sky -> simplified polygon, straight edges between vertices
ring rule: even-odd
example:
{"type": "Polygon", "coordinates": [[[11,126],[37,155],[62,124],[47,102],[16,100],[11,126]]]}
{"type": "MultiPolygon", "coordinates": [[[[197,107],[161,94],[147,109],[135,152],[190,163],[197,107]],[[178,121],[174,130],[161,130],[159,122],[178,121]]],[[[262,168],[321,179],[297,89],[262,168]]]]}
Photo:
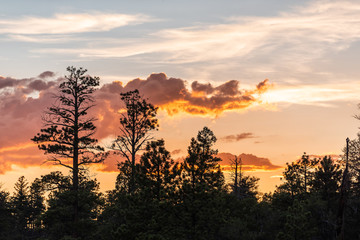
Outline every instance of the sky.
{"type": "MultiPolygon", "coordinates": [[[[359,112],[357,105],[360,101],[360,89],[358,59],[360,52],[360,3],[356,1],[345,1],[225,0],[221,1],[205,0],[180,1],[168,0],[102,1],[15,1],[3,3],[0,18],[0,181],[5,189],[12,192],[14,182],[23,174],[30,182],[36,177],[63,168],[45,164],[46,157],[30,140],[42,127],[41,116],[52,101],[51,94],[56,93],[58,85],[66,74],[67,66],[88,68],[88,74],[100,77],[101,85],[96,93],[97,104],[91,113],[97,117],[97,138],[106,146],[119,132],[119,112],[122,107],[119,93],[137,88],[151,102],[160,108],[158,114],[160,126],[159,131],[152,133],[155,138],[164,138],[167,148],[175,159],[185,156],[190,141],[204,126],[208,126],[218,138],[216,146],[224,160],[224,166],[236,155],[241,155],[247,174],[260,177],[260,192],[273,191],[275,186],[281,184],[280,177],[286,163],[300,158],[303,153],[320,156],[341,154],[347,137],[356,138],[360,122],[353,117],[359,112]]],[[[90,174],[100,180],[103,191],[112,189],[117,174],[116,160],[112,159],[99,166],[92,167],[90,174]]]]}

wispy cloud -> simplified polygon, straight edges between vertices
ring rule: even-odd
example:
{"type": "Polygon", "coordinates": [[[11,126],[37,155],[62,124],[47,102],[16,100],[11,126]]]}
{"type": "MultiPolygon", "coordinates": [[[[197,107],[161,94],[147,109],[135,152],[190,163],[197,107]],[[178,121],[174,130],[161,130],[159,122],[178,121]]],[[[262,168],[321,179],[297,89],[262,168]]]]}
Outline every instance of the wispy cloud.
{"type": "Polygon", "coordinates": [[[170,154],[175,155],[177,155],[183,152],[182,151],[181,149],[176,149],[170,152],[172,153],[170,154]]]}
{"type": "MultiPolygon", "coordinates": [[[[317,1],[300,8],[296,8],[287,13],[281,13],[277,16],[265,17],[230,17],[225,23],[213,25],[200,24],[196,26],[183,28],[160,30],[146,37],[146,41],[140,41],[123,45],[114,42],[113,46],[104,46],[100,44],[91,48],[63,49],[43,49],[39,52],[67,53],[76,54],[80,57],[106,58],[113,57],[127,57],[141,54],[164,53],[162,60],[176,63],[183,62],[193,62],[218,60],[236,57],[252,57],[264,54],[276,56],[277,61],[294,60],[299,63],[315,59],[324,54],[330,49],[336,51],[345,49],[353,42],[360,39],[360,3],[356,2],[339,1],[335,2],[329,1],[317,1]],[[280,51],[281,54],[271,54],[280,51]]],[[[93,27],[103,29],[107,27],[93,27]]]]}
{"type": "Polygon", "coordinates": [[[51,35],[46,35],[42,34],[38,35],[28,35],[14,34],[10,34],[9,36],[8,34],[9,41],[16,41],[34,43],[62,43],[72,41],[72,42],[77,41],[81,41],[84,39],[76,38],[75,38],[69,35],[55,35],[57,36],[51,35]]]}
{"type": "Polygon", "coordinates": [[[223,140],[227,142],[235,142],[240,141],[246,139],[253,138],[257,137],[252,133],[248,132],[246,132],[238,134],[230,135],[220,138],[223,140]]]}
{"type": "Polygon", "coordinates": [[[92,12],[94,13],[70,14],[56,14],[52,17],[47,18],[43,17],[28,16],[18,19],[0,19],[0,34],[15,34],[11,36],[21,40],[30,41],[34,39],[30,37],[19,36],[22,35],[47,34],[69,34],[89,32],[98,32],[109,31],[113,29],[132,24],[140,24],[146,22],[153,21],[153,19],[148,16],[140,14],[131,15],[127,14],[104,13],[98,12],[92,12]]]}
{"type": "Polygon", "coordinates": [[[327,107],[332,106],[334,102],[354,100],[359,100],[360,84],[354,80],[350,82],[345,82],[342,84],[335,84],[329,83],[314,85],[301,85],[301,84],[294,86],[278,86],[274,87],[260,96],[263,103],[275,104],[290,104],[311,105],[315,105],[327,107]]]}

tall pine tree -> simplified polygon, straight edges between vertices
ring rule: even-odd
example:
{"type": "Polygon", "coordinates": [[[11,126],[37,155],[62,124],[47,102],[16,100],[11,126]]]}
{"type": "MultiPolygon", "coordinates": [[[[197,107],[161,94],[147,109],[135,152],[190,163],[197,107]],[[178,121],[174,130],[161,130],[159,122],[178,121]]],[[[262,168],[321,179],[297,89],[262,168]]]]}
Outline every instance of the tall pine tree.
{"type": "Polygon", "coordinates": [[[81,68],[67,67],[69,73],[59,87],[59,93],[56,97],[55,102],[45,113],[43,119],[45,126],[32,140],[37,143],[39,148],[52,157],[48,160],[60,165],[69,168],[72,172],[72,191],[74,196],[73,205],[73,213],[74,237],[78,236],[76,231],[79,218],[78,190],[79,188],[79,171],[82,169],[83,165],[102,162],[107,155],[103,153],[104,149],[97,144],[97,140],[93,137],[96,128],[94,124],[95,118],[87,116],[89,110],[95,106],[94,101],[93,94],[99,84],[99,78],[90,76],[86,74],[87,70],[81,68]]]}

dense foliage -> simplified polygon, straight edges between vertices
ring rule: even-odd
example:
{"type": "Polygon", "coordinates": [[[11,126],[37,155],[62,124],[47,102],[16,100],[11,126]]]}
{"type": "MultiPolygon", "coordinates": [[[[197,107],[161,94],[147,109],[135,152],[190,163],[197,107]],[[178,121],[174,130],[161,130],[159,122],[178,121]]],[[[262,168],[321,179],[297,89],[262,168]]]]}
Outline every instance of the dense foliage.
{"type": "MultiPolygon", "coordinates": [[[[104,194],[99,191],[99,185],[95,179],[91,179],[85,171],[79,175],[79,221],[77,225],[77,239],[235,239],[338,239],[336,231],[343,166],[327,156],[320,159],[312,159],[306,154],[298,161],[288,164],[284,172],[283,184],[277,187],[274,193],[270,193],[260,196],[257,191],[257,178],[240,173],[237,180],[238,191],[234,189],[234,181],[226,184],[213,148],[216,138],[210,129],[204,127],[195,138],[191,140],[188,150],[188,157],[181,162],[174,162],[165,147],[164,140],[148,142],[140,161],[135,164],[135,188],[133,192],[128,193],[129,178],[133,172],[125,170],[119,174],[115,189],[104,194]]],[[[75,239],[72,235],[72,209],[73,196],[71,175],[67,176],[59,172],[53,172],[29,182],[22,176],[14,186],[13,195],[4,191],[0,191],[0,239],[75,239]]],[[[344,215],[344,231],[345,239],[357,239],[360,232],[357,227],[360,222],[360,204],[358,190],[359,183],[355,174],[350,180],[351,184],[347,192],[347,203],[344,215]]]]}

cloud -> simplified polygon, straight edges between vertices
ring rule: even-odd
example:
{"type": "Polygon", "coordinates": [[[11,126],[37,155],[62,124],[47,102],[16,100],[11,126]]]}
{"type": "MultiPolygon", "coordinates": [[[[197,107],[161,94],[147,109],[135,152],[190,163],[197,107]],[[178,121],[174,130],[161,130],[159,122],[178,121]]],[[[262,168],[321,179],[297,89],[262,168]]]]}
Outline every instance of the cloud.
{"type": "MultiPolygon", "coordinates": [[[[151,74],[147,79],[134,79],[124,84],[115,81],[104,85],[95,93],[96,105],[89,114],[97,118],[96,124],[97,128],[96,138],[101,139],[117,135],[119,124],[119,112],[124,108],[120,99],[120,93],[138,88],[141,94],[170,115],[184,113],[209,116],[219,116],[225,111],[237,111],[248,108],[255,104],[268,101],[274,103],[285,101],[306,104],[310,101],[323,103],[327,100],[331,101],[340,97],[343,98],[344,92],[340,85],[314,88],[299,86],[295,89],[276,87],[268,89],[270,85],[266,79],[250,89],[244,90],[240,88],[239,80],[232,80],[216,86],[210,83],[190,82],[183,79],[168,77],[163,73],[151,74]]],[[[0,77],[0,110],[1,114],[0,123],[0,162],[0,172],[10,168],[9,159],[15,164],[25,165],[36,163],[40,165],[43,161],[43,155],[33,158],[29,156],[22,159],[16,156],[22,155],[16,153],[24,150],[18,148],[19,144],[23,145],[31,144],[30,140],[42,127],[41,117],[45,109],[54,101],[53,94],[58,92],[57,85],[64,79],[47,70],[36,77],[18,79],[7,77],[0,77]],[[3,150],[13,148],[12,152],[3,150]]],[[[222,137],[226,141],[239,141],[243,139],[254,137],[252,133],[246,132],[222,137]]],[[[263,159],[263,165],[272,168],[270,164],[263,159]]],[[[34,148],[34,154],[43,154],[39,151],[34,148]]],[[[114,166],[106,165],[109,169],[116,168],[116,163],[114,166]]],[[[354,92],[351,97],[358,97],[354,92]]],[[[358,89],[355,85],[351,90],[358,89]]],[[[255,163],[261,161],[257,159],[255,163]]]]}
{"type": "Polygon", "coordinates": [[[333,106],[332,103],[335,102],[353,100],[358,100],[358,94],[360,90],[360,85],[356,82],[351,82],[345,81],[342,83],[330,83],[310,85],[299,84],[295,86],[278,85],[272,88],[265,92],[259,97],[263,103],[276,104],[291,104],[312,105],[316,105],[326,107],[333,106]]]}
{"type": "Polygon", "coordinates": [[[269,81],[270,80],[266,79],[261,82],[257,84],[256,89],[257,87],[257,92],[259,93],[263,93],[270,89],[273,86],[268,83],[269,81]]]}
{"type": "Polygon", "coordinates": [[[171,155],[176,155],[181,153],[183,151],[180,149],[176,149],[172,151],[171,150],[171,155]]]}
{"type": "Polygon", "coordinates": [[[202,93],[206,95],[212,94],[215,93],[225,96],[234,96],[242,93],[239,90],[239,81],[235,80],[231,80],[217,87],[213,87],[210,83],[206,83],[206,84],[195,81],[191,84],[191,88],[193,92],[202,93]]]}
{"type": "MultiPolygon", "coordinates": [[[[271,161],[267,158],[258,157],[254,155],[242,153],[236,157],[242,160],[242,171],[272,171],[283,168],[282,166],[275,165],[271,163],[271,161]]],[[[98,171],[107,172],[118,172],[117,163],[125,161],[126,160],[118,155],[110,155],[110,158],[106,160],[103,164],[94,166],[98,171]]],[[[232,162],[236,155],[229,153],[218,153],[217,156],[222,159],[219,163],[223,171],[232,171],[232,162]]],[[[175,159],[175,161],[180,163],[184,161],[185,157],[180,157],[175,159]]],[[[182,151],[181,149],[177,149],[170,154],[174,155],[182,151]],[[172,153],[175,151],[177,153],[172,153]]],[[[138,154],[137,161],[139,161],[140,157],[138,154]]]]}
{"type": "Polygon", "coordinates": [[[15,85],[17,81],[16,80],[11,78],[7,78],[0,76],[0,89],[7,87],[11,87],[15,85]]]}
{"type": "MultiPolygon", "coordinates": [[[[282,166],[275,165],[271,163],[271,161],[267,158],[258,157],[252,154],[247,154],[243,153],[239,155],[238,154],[238,159],[241,159],[242,165],[242,170],[247,171],[269,171],[276,170],[282,168],[282,166]]],[[[223,160],[219,163],[224,171],[231,171],[232,169],[231,164],[232,166],[232,162],[235,158],[235,155],[234,155],[230,153],[219,153],[217,156],[223,160]]]]}
{"type": "Polygon", "coordinates": [[[223,140],[227,142],[234,142],[244,140],[244,139],[255,138],[254,134],[249,132],[244,132],[246,133],[242,133],[234,135],[229,135],[221,138],[221,140],[223,140]]]}
{"type": "Polygon", "coordinates": [[[268,60],[277,64],[284,62],[288,64],[302,64],[316,59],[330,51],[339,51],[348,48],[350,44],[360,39],[360,30],[358,26],[360,22],[360,3],[345,1],[312,1],[303,7],[294,8],[290,11],[280,13],[276,16],[261,17],[241,16],[230,17],[220,24],[211,25],[204,23],[188,27],[161,30],[144,37],[144,41],[120,43],[114,39],[113,44],[100,44],[86,48],[48,49],[41,49],[36,52],[62,54],[67,53],[75,54],[79,57],[86,58],[92,57],[97,58],[127,57],[141,54],[162,53],[161,57],[164,62],[184,63],[220,60],[238,57],[245,57],[249,59],[264,55],[273,57],[268,60]]]}
{"type": "Polygon", "coordinates": [[[41,73],[38,77],[32,78],[16,79],[9,77],[4,77],[0,76],[0,90],[4,88],[10,87],[14,87],[13,89],[14,91],[22,89],[20,90],[23,92],[31,92],[35,90],[36,91],[45,90],[53,86],[57,80],[55,80],[46,81],[43,79],[54,77],[55,75],[53,72],[48,71],[41,73]]]}
{"type": "MultiPolygon", "coordinates": [[[[272,171],[277,170],[283,168],[282,166],[275,165],[271,163],[271,161],[267,158],[258,157],[254,155],[243,153],[237,156],[242,162],[242,171],[272,171]]],[[[125,160],[117,155],[112,155],[108,161],[104,162],[101,166],[96,169],[104,172],[118,172],[117,163],[125,160]]],[[[217,155],[221,160],[219,163],[223,171],[232,171],[232,160],[234,160],[236,155],[229,153],[218,153],[217,155]]],[[[176,159],[175,158],[175,162],[183,162],[185,158],[181,157],[176,159]]],[[[137,156],[138,161],[141,156],[137,156]]],[[[174,151],[183,151],[178,149],[174,151]]]]}
{"type": "Polygon", "coordinates": [[[0,136],[0,147],[6,147],[14,145],[20,142],[27,142],[32,136],[28,134],[41,126],[41,115],[45,107],[49,105],[53,100],[52,95],[56,90],[57,84],[63,79],[54,77],[53,73],[47,72],[40,74],[40,77],[19,79],[9,78],[0,78],[0,110],[1,114],[0,123],[0,132],[3,132],[0,136]],[[44,79],[45,75],[48,78],[44,79]]]}
{"type": "MultiPolygon", "coordinates": [[[[258,102],[258,88],[248,91],[239,90],[239,81],[232,80],[218,86],[208,85],[213,89],[211,93],[200,93],[200,90],[187,89],[187,81],[179,78],[168,78],[165,73],[151,74],[146,80],[134,79],[124,84],[115,81],[104,85],[95,92],[96,106],[88,113],[97,118],[96,124],[97,128],[96,138],[103,139],[117,134],[119,125],[119,113],[124,107],[120,99],[120,93],[139,88],[141,94],[151,102],[171,115],[183,112],[200,115],[220,115],[223,111],[245,109],[258,102]]],[[[58,85],[64,79],[50,71],[46,71],[35,77],[19,79],[7,77],[0,77],[0,110],[1,114],[0,123],[0,162],[0,172],[9,170],[12,164],[24,166],[36,164],[40,165],[44,160],[43,152],[36,150],[30,140],[43,126],[41,120],[44,110],[54,102],[53,96],[58,93],[58,85]],[[30,144],[26,151],[19,146],[19,142],[23,146],[30,144]],[[28,153],[23,159],[21,157],[24,152],[28,153]]],[[[116,168],[116,166],[105,165],[110,169],[116,168]]]]}
{"type": "Polygon", "coordinates": [[[55,73],[51,71],[46,71],[42,73],[38,76],[38,77],[42,79],[44,79],[50,77],[54,77],[55,75],[55,73]]]}
{"type": "Polygon", "coordinates": [[[56,91],[56,87],[63,78],[56,77],[54,73],[48,71],[42,73],[37,77],[20,79],[0,77],[0,111],[1,115],[0,120],[0,151],[0,173],[10,170],[13,164],[26,167],[27,166],[39,165],[43,163],[46,158],[44,156],[30,140],[42,126],[41,116],[45,108],[54,100],[52,96],[56,91]]]}
{"type": "Polygon", "coordinates": [[[13,147],[6,147],[0,148],[0,174],[3,174],[8,171],[12,170],[12,166],[15,165],[25,168],[31,166],[38,166],[45,163],[46,157],[42,152],[38,150],[37,145],[29,142],[25,142],[23,143],[14,145],[13,147]]]}
{"type": "Polygon", "coordinates": [[[20,19],[0,19],[0,34],[13,34],[20,39],[21,35],[25,35],[42,34],[46,35],[53,34],[70,34],[88,32],[100,32],[107,31],[131,24],[138,24],[154,20],[149,17],[141,14],[129,15],[131,14],[118,14],[108,13],[94,12],[92,13],[66,14],[56,14],[52,17],[47,18],[30,16],[24,17],[20,19]]]}
{"type": "Polygon", "coordinates": [[[262,84],[263,87],[247,91],[239,89],[239,81],[232,80],[215,87],[210,83],[204,84],[196,82],[191,84],[192,91],[187,89],[185,80],[178,78],[169,78],[163,73],[157,74],[151,74],[146,80],[136,79],[129,81],[124,87],[118,82],[104,85],[99,92],[101,96],[109,97],[109,93],[116,94],[123,91],[127,91],[137,89],[154,104],[167,111],[170,115],[182,112],[201,115],[208,114],[217,115],[229,110],[237,110],[247,108],[258,101],[256,94],[260,94],[264,92],[263,88],[268,85],[266,79],[262,84]]]}
{"type": "Polygon", "coordinates": [[[270,178],[280,178],[280,179],[284,177],[281,175],[272,175],[274,176],[270,176],[270,178]]]}
{"type": "MultiPolygon", "coordinates": [[[[120,82],[115,81],[111,83],[105,84],[95,93],[97,101],[97,105],[94,110],[94,114],[96,114],[98,119],[97,123],[98,128],[102,130],[97,133],[97,137],[102,138],[112,135],[116,135],[117,129],[119,125],[119,112],[125,107],[121,104],[119,93],[139,89],[140,93],[153,104],[166,112],[170,115],[174,115],[184,113],[196,115],[217,116],[221,115],[225,111],[236,111],[249,108],[254,104],[259,103],[258,99],[262,91],[255,87],[254,89],[245,91],[239,89],[239,81],[232,80],[218,86],[214,86],[210,83],[202,84],[199,83],[191,84],[191,89],[187,89],[187,81],[179,78],[167,77],[165,73],[153,73],[145,80],[137,78],[130,81],[124,85],[120,82]],[[199,85],[207,85],[211,91],[199,91],[199,85]]],[[[269,85],[267,81],[263,85],[265,86],[269,85]]]]}

